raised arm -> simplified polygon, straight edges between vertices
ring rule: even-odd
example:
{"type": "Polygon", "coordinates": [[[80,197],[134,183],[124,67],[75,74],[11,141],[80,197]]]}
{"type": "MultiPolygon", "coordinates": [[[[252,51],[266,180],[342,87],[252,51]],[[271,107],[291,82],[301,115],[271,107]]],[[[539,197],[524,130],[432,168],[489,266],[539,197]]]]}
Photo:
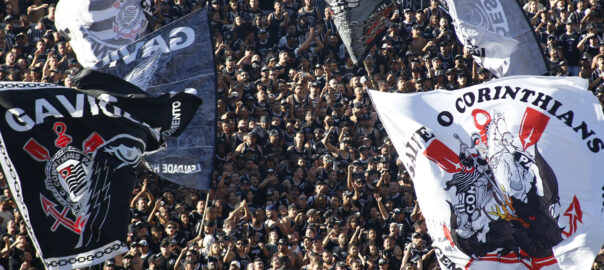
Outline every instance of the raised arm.
{"type": "Polygon", "coordinates": [[[387,220],[389,217],[389,215],[382,201],[383,199],[379,193],[375,191],[374,195],[373,195],[376,200],[377,204],[383,220],[387,220]]]}

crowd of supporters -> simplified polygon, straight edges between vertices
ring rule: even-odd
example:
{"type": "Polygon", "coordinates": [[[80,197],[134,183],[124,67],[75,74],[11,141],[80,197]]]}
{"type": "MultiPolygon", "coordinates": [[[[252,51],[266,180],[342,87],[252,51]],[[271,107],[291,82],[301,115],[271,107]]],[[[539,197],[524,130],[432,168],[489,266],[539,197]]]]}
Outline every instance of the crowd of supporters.
{"type": "MultiPolygon", "coordinates": [[[[105,270],[120,269],[194,270],[209,269],[440,269],[421,210],[416,202],[413,184],[378,118],[367,94],[367,89],[406,93],[444,89],[453,90],[493,79],[490,72],[477,66],[469,51],[458,42],[446,8],[440,1],[398,0],[385,36],[375,44],[361,64],[354,65],[340,40],[332,16],[324,0],[153,0],[150,28],[157,29],[199,8],[206,8],[210,15],[218,79],[216,164],[210,194],[173,185],[142,169],[131,202],[131,217],[128,238],[129,252],[99,266],[105,270]]],[[[589,89],[604,104],[604,63],[603,8],[600,0],[519,0],[540,42],[551,76],[578,76],[589,79],[589,89]]],[[[28,0],[2,0],[0,4],[0,16],[4,18],[0,32],[0,80],[50,82],[70,86],[70,77],[81,69],[68,41],[59,35],[54,27],[56,1],[28,0]]],[[[3,181],[4,194],[0,196],[0,229],[5,243],[0,252],[0,266],[9,270],[43,268],[26,234],[25,226],[3,181]]],[[[593,269],[604,269],[604,249],[593,263],[593,269]]]]}

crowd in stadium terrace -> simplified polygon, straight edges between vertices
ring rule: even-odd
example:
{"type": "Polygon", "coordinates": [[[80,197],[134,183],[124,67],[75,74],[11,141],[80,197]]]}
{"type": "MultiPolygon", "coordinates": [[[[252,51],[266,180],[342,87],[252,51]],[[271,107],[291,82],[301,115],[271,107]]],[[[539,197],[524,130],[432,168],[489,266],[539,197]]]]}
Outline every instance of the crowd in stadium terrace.
{"type": "MultiPolygon", "coordinates": [[[[131,215],[128,239],[129,251],[94,268],[107,270],[118,269],[188,270],[207,269],[440,269],[411,180],[378,118],[367,93],[367,89],[405,93],[424,92],[436,89],[454,90],[491,80],[493,76],[474,62],[470,52],[459,43],[446,8],[440,0],[399,0],[383,38],[375,43],[362,63],[354,64],[342,43],[327,4],[322,0],[153,0],[150,28],[157,29],[197,9],[207,9],[211,20],[217,75],[217,138],[214,170],[209,193],[193,190],[163,180],[142,168],[130,203],[131,215]]],[[[604,105],[604,31],[602,2],[598,0],[519,0],[542,48],[551,76],[579,76],[589,80],[589,89],[604,105]]],[[[54,27],[56,1],[28,0],[2,0],[0,4],[0,16],[4,18],[0,32],[0,80],[47,82],[71,86],[70,77],[82,69],[69,43],[54,27]]],[[[0,268],[11,270],[44,269],[25,231],[25,226],[2,176],[3,193],[0,197],[0,229],[5,243],[0,251],[0,268]]],[[[600,249],[591,269],[604,269],[604,249],[600,249]]]]}

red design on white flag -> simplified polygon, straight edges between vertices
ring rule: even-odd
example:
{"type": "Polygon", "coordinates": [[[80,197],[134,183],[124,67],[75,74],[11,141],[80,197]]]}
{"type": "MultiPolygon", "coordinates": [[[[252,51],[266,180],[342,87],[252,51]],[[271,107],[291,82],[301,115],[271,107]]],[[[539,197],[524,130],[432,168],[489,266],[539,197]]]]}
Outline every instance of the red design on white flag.
{"type": "Polygon", "coordinates": [[[398,94],[369,91],[375,108],[402,162],[413,178],[417,196],[442,267],[448,269],[471,268],[540,269],[589,268],[604,240],[604,219],[601,213],[601,167],[604,161],[604,116],[596,99],[585,88],[587,84],[583,79],[520,76],[495,80],[456,91],[435,91],[418,94],[398,94]],[[423,155],[414,154],[417,147],[424,149],[423,155]],[[417,134],[429,134],[418,139],[417,134]]]}

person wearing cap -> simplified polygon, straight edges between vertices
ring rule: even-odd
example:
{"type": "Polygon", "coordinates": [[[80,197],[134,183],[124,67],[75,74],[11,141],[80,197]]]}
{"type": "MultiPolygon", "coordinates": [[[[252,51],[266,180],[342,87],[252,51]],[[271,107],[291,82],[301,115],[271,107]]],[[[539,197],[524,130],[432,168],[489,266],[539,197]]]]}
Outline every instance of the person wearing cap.
{"type": "Polygon", "coordinates": [[[424,86],[424,82],[429,79],[423,77],[419,77],[421,78],[416,79],[414,83],[415,92],[426,92],[430,89],[426,89],[424,86]]]}
{"type": "Polygon", "coordinates": [[[350,164],[355,158],[351,137],[344,137],[348,132],[348,127],[343,128],[340,133],[340,139],[339,148],[332,145],[329,139],[336,131],[335,126],[330,126],[328,131],[322,142],[334,158],[334,161],[344,168],[350,164]]]}
{"type": "Polygon", "coordinates": [[[149,257],[148,262],[149,265],[155,265],[156,269],[172,269],[176,263],[178,256],[172,252],[171,244],[169,239],[165,238],[160,242],[160,249],[159,253],[157,253],[149,257]]]}
{"type": "Polygon", "coordinates": [[[445,71],[445,76],[446,80],[445,87],[447,90],[452,90],[456,89],[457,86],[455,80],[456,82],[456,76],[455,72],[453,68],[450,68],[445,71]]]}
{"type": "Polygon", "coordinates": [[[404,29],[406,33],[410,33],[413,26],[415,24],[414,19],[414,12],[409,8],[405,8],[403,11],[403,20],[401,23],[401,28],[403,28],[404,29]]]}
{"type": "Polygon", "coordinates": [[[232,261],[229,265],[229,270],[240,270],[241,268],[241,266],[240,262],[236,261],[232,261]]]}
{"type": "Polygon", "coordinates": [[[141,269],[140,268],[141,265],[140,264],[137,268],[134,262],[137,259],[139,259],[139,263],[140,263],[140,259],[136,256],[130,253],[127,253],[127,254],[123,256],[122,263],[122,269],[127,270],[141,269]]]}
{"type": "Polygon", "coordinates": [[[148,262],[148,258],[153,255],[150,250],[149,243],[146,239],[143,239],[138,242],[137,248],[136,252],[138,253],[141,260],[142,260],[144,270],[145,269],[147,269],[149,265],[148,262]]]}
{"type": "Polygon", "coordinates": [[[430,256],[433,254],[433,250],[430,250],[429,245],[424,239],[423,241],[421,234],[417,233],[413,233],[411,239],[411,243],[407,244],[401,267],[416,266],[423,263],[424,255],[431,254],[427,256],[430,256]]]}
{"type": "Polygon", "coordinates": [[[490,80],[492,76],[489,70],[481,67],[478,71],[478,76],[476,81],[475,79],[475,83],[482,83],[490,80]]]}
{"type": "Polygon", "coordinates": [[[467,64],[462,54],[456,54],[454,58],[454,69],[458,70],[462,70],[465,72],[467,72],[473,66],[469,66],[465,65],[467,64]]]}
{"type": "Polygon", "coordinates": [[[434,72],[434,80],[435,78],[434,84],[434,88],[437,89],[444,89],[446,88],[446,84],[447,82],[445,76],[445,71],[442,69],[436,69],[434,72]]]}
{"type": "Polygon", "coordinates": [[[470,82],[469,82],[465,73],[457,73],[456,82],[456,89],[458,89],[470,86],[470,82]]]}
{"type": "MultiPolygon", "coordinates": [[[[580,52],[582,52],[584,57],[586,56],[587,60],[591,59],[595,56],[601,53],[600,50],[600,42],[599,38],[596,33],[589,31],[581,40],[578,44],[577,47],[580,52]]],[[[596,28],[591,28],[594,29],[596,28]]]]}
{"type": "MultiPolygon", "coordinates": [[[[259,120],[260,125],[253,128],[251,132],[252,132],[257,135],[257,143],[260,147],[261,146],[265,145],[268,141],[269,137],[270,123],[270,119],[271,117],[266,112],[260,116],[260,122],[259,120]]],[[[266,97],[266,95],[263,91],[259,91],[257,96],[263,96],[263,102],[266,97]],[[260,94],[263,93],[265,94],[260,94]]],[[[256,110],[259,111],[258,109],[264,106],[261,106],[263,105],[257,103],[256,106],[256,110]]],[[[255,160],[258,161],[260,160],[255,160]]]]}
{"type": "Polygon", "coordinates": [[[274,43],[270,40],[273,38],[267,29],[261,28],[260,28],[257,35],[256,47],[255,48],[262,58],[265,59],[268,54],[268,53],[272,51],[274,47],[274,43]]]}
{"type": "MultiPolygon", "coordinates": [[[[306,216],[308,224],[320,224],[321,220],[319,215],[320,213],[319,211],[313,208],[310,208],[310,209],[306,211],[306,216]]],[[[313,237],[316,237],[316,235],[313,235],[313,237]]],[[[308,227],[307,228],[308,230],[308,227]]]]}
{"type": "Polygon", "coordinates": [[[271,129],[269,132],[269,137],[267,143],[263,146],[265,157],[267,157],[271,155],[271,154],[275,154],[279,155],[279,154],[283,153],[283,148],[284,148],[282,140],[279,138],[281,137],[280,132],[276,129],[271,129]]]}
{"type": "Polygon", "coordinates": [[[385,270],[390,269],[389,267],[389,263],[387,259],[381,258],[378,261],[378,269],[381,270],[385,270]]]}
{"type": "MultiPolygon", "coordinates": [[[[288,231],[284,224],[282,224],[280,218],[279,220],[278,212],[278,208],[275,204],[271,204],[266,207],[266,219],[264,223],[267,228],[272,228],[279,229],[281,233],[286,234],[288,231]]],[[[278,191],[274,189],[274,194],[278,196],[278,191]]]]}
{"type": "Polygon", "coordinates": [[[106,261],[105,262],[103,265],[103,270],[112,270],[116,269],[116,267],[114,259],[110,259],[106,261]]]}
{"type": "Polygon", "coordinates": [[[191,270],[193,270],[200,269],[201,265],[200,266],[199,255],[195,249],[191,247],[186,247],[182,248],[174,266],[174,269],[191,270]]]}
{"type": "Polygon", "coordinates": [[[258,136],[252,132],[248,132],[244,137],[243,142],[237,146],[234,152],[234,158],[241,158],[250,159],[254,160],[259,161],[263,155],[262,148],[257,144],[258,136]]]}
{"type": "Polygon", "coordinates": [[[134,254],[139,250],[139,246],[138,242],[134,241],[131,242],[129,246],[131,248],[128,251],[129,254],[134,254]]]}
{"type": "Polygon", "coordinates": [[[324,67],[320,64],[316,64],[313,69],[313,74],[315,79],[314,83],[315,81],[321,90],[326,83],[327,81],[326,75],[327,77],[327,73],[325,71],[324,67]]]}
{"type": "Polygon", "coordinates": [[[256,83],[258,87],[259,86],[266,87],[274,83],[274,82],[269,76],[270,72],[270,68],[266,66],[263,66],[260,70],[260,78],[259,78],[255,81],[255,85],[256,83]]]}
{"type": "Polygon", "coordinates": [[[454,65],[454,56],[451,52],[451,46],[450,42],[445,40],[446,41],[441,41],[439,44],[439,52],[438,57],[442,62],[442,67],[445,69],[456,66],[454,65]]]}

